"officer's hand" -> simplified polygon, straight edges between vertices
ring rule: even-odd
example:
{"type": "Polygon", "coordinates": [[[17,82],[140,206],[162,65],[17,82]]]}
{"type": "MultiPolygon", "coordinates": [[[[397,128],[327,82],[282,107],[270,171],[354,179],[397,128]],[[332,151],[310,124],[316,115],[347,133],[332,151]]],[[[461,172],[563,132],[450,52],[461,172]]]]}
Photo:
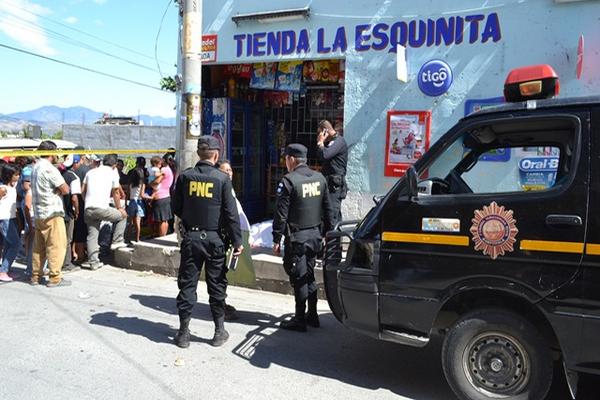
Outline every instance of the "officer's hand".
{"type": "Polygon", "coordinates": [[[242,253],[244,248],[243,245],[240,246],[234,249],[233,254],[233,256],[240,256],[242,253]]]}
{"type": "Polygon", "coordinates": [[[123,218],[126,218],[127,217],[127,213],[124,208],[119,208],[119,212],[120,212],[123,218]]]}
{"type": "Polygon", "coordinates": [[[274,254],[277,256],[280,256],[281,252],[280,249],[280,245],[281,244],[278,243],[274,244],[272,249],[274,254]]]}
{"type": "Polygon", "coordinates": [[[328,131],[325,130],[321,131],[322,132],[318,134],[317,140],[317,144],[319,145],[323,144],[325,140],[327,137],[327,132],[328,131]]]}

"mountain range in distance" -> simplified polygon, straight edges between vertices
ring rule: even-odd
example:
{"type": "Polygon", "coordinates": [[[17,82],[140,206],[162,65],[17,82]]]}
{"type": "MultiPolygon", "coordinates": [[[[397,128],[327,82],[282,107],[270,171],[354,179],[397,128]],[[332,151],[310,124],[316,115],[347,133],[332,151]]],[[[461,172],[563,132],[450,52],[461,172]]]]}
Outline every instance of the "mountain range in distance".
{"type": "MultiPolygon", "coordinates": [[[[44,131],[57,131],[62,129],[62,125],[73,124],[86,125],[90,125],[101,119],[104,113],[95,111],[84,107],[71,107],[63,108],[55,106],[44,106],[34,110],[7,114],[0,114],[0,131],[18,131],[29,124],[40,125],[44,131]]],[[[176,124],[175,111],[173,111],[174,117],[168,118],[153,116],[143,114],[139,115],[140,124],[148,126],[173,126],[176,124]]],[[[132,117],[138,121],[138,115],[127,115],[127,117],[132,117]]],[[[113,116],[124,116],[122,115],[110,115],[113,116]]]]}

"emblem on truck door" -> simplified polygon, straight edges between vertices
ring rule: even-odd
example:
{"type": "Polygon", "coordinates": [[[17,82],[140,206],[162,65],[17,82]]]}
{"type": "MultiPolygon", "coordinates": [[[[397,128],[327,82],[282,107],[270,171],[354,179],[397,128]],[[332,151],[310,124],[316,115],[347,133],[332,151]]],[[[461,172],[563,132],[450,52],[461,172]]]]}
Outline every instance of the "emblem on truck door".
{"type": "Polygon", "coordinates": [[[514,249],[515,238],[518,232],[512,210],[506,210],[504,206],[498,206],[496,202],[492,202],[489,206],[483,206],[483,210],[475,210],[470,230],[475,244],[474,250],[479,251],[483,251],[483,255],[488,255],[494,260],[501,255],[505,255],[505,252],[512,252],[514,249]]]}

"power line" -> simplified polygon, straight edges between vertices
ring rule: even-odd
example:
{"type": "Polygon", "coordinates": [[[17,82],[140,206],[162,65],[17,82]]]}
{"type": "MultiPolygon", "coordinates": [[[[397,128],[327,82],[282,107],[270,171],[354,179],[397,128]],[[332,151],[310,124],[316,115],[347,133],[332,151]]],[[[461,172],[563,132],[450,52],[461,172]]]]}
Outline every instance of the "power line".
{"type": "MultiPolygon", "coordinates": [[[[105,51],[88,44],[75,39],[56,31],[46,28],[44,28],[39,25],[29,21],[22,20],[15,24],[15,21],[5,21],[5,23],[33,32],[47,34],[51,37],[60,41],[104,55],[127,63],[153,72],[158,72],[156,69],[149,67],[105,51]]],[[[19,17],[13,14],[15,17],[20,18],[19,17]]]]}
{"type": "Polygon", "coordinates": [[[166,15],[169,9],[172,0],[168,0],[167,3],[167,7],[166,7],[161,19],[160,23],[155,40],[154,51],[154,55],[159,74],[162,79],[163,75],[158,61],[157,52],[158,46],[158,42],[161,31],[164,21],[166,15]]]}
{"type": "Polygon", "coordinates": [[[14,47],[4,44],[0,43],[0,47],[19,52],[36,57],[44,59],[51,61],[83,70],[94,73],[104,76],[123,81],[133,84],[160,91],[166,94],[161,88],[153,86],[121,77],[78,65],[60,60],[45,56],[25,50],[14,47]]]}
{"type": "MultiPolygon", "coordinates": [[[[27,9],[16,4],[8,0],[1,0],[8,4],[12,7],[19,9],[35,16],[66,28],[84,35],[100,41],[113,46],[136,54],[151,60],[156,59],[146,54],[140,52],[107,40],[100,37],[68,25],[27,9]]],[[[160,60],[161,63],[168,64],[173,64],[163,60],[160,60]]]]}

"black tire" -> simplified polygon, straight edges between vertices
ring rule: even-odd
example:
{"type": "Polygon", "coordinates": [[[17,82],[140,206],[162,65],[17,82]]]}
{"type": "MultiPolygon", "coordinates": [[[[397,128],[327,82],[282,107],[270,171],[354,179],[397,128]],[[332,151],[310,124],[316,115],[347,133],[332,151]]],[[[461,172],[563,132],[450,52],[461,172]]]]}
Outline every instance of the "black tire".
{"type": "Polygon", "coordinates": [[[492,399],[523,400],[544,400],[551,386],[553,374],[553,362],[550,348],[535,326],[522,317],[510,311],[494,308],[487,308],[470,312],[459,319],[445,337],[442,350],[442,363],[445,376],[454,393],[462,400],[488,400],[492,399]]]}

